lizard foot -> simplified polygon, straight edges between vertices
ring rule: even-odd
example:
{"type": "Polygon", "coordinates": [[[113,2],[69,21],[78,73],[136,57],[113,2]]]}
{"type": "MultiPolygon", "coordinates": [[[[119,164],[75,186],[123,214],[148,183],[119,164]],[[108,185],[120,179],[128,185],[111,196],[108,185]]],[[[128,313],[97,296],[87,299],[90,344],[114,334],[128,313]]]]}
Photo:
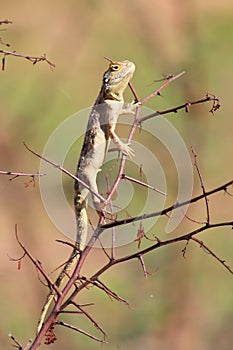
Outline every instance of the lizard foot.
{"type": "Polygon", "coordinates": [[[131,159],[135,156],[134,150],[129,146],[130,144],[131,143],[128,143],[120,145],[120,150],[123,154],[127,156],[131,159]]]}

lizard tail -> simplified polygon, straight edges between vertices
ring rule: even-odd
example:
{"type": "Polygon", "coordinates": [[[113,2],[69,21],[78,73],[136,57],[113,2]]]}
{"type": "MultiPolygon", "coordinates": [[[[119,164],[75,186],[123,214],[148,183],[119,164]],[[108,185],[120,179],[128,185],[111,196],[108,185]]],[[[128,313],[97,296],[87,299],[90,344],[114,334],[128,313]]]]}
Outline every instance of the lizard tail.
{"type": "Polygon", "coordinates": [[[77,231],[76,237],[76,241],[77,247],[82,251],[85,247],[87,238],[88,226],[88,219],[86,207],[87,207],[87,201],[81,197],[81,194],[78,190],[75,194],[74,199],[74,203],[76,219],[77,231]]]}
{"type": "Polygon", "coordinates": [[[55,294],[52,290],[47,297],[46,301],[42,309],[38,323],[37,330],[37,334],[39,333],[44,323],[45,317],[46,319],[47,312],[50,306],[53,299],[54,299],[55,294]]]}
{"type": "MultiPolygon", "coordinates": [[[[63,283],[64,279],[73,269],[77,262],[77,256],[80,252],[75,248],[74,248],[70,256],[63,269],[60,273],[55,282],[55,284],[59,289],[63,283]]],[[[43,325],[49,308],[56,295],[56,293],[53,288],[48,295],[46,299],[45,303],[42,309],[38,323],[37,330],[37,334],[40,331],[43,325]]]]}
{"type": "MultiPolygon", "coordinates": [[[[77,226],[77,233],[75,245],[77,248],[75,247],[72,252],[62,271],[60,273],[55,282],[55,284],[59,289],[63,283],[64,278],[69,275],[69,274],[73,269],[77,262],[77,256],[79,253],[79,251],[84,249],[86,243],[87,231],[88,225],[87,224],[88,220],[86,208],[86,201],[79,202],[80,200],[75,203],[75,210],[77,226]]],[[[38,334],[43,325],[49,308],[56,295],[56,293],[53,288],[48,295],[45,303],[42,309],[37,328],[37,332],[38,334]]]]}

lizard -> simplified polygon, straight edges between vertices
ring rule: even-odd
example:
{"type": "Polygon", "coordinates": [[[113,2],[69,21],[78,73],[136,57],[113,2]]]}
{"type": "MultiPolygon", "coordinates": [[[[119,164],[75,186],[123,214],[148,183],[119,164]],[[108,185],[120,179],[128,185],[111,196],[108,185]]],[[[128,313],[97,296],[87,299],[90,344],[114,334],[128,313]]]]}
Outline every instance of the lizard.
{"type": "MultiPolygon", "coordinates": [[[[76,172],[76,177],[84,182],[88,187],[84,186],[76,179],[74,183],[74,207],[76,219],[76,238],[74,247],[70,256],[55,282],[56,287],[60,287],[64,278],[72,268],[77,261],[77,256],[85,247],[87,236],[88,227],[87,204],[87,197],[90,191],[94,207],[98,214],[101,215],[103,204],[98,196],[97,198],[98,189],[96,181],[97,175],[103,163],[109,147],[110,140],[112,140],[118,150],[131,158],[134,154],[133,150],[127,143],[123,143],[115,132],[116,123],[120,114],[129,113],[134,113],[131,108],[124,109],[124,101],[123,94],[135,71],[135,64],[127,60],[121,61],[113,61],[107,58],[110,63],[108,68],[103,75],[101,88],[98,96],[93,106],[90,114],[76,172]]],[[[56,294],[52,288],[43,307],[38,323],[37,332],[39,332],[43,324],[50,305],[56,294]]]]}

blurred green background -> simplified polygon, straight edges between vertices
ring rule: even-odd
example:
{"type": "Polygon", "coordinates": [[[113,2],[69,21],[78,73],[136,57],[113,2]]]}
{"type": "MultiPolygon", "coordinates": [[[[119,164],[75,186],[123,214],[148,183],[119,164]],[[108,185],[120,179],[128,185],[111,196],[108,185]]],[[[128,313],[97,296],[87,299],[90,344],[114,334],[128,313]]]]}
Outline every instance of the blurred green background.
{"type": "MultiPolygon", "coordinates": [[[[93,104],[99,90],[102,73],[108,65],[102,56],[132,60],[138,68],[132,81],[140,97],[146,96],[156,86],[149,84],[163,74],[176,73],[185,70],[187,74],[163,92],[164,98],[155,98],[148,103],[148,107],[162,109],[201,97],[207,92],[216,94],[221,100],[221,108],[213,118],[208,112],[211,106],[205,105],[193,107],[188,115],[183,112],[168,118],[178,130],[189,148],[193,146],[196,151],[207,190],[232,179],[232,149],[233,129],[232,106],[233,56],[233,5],[231,0],[213,1],[188,0],[164,1],[123,0],[49,1],[7,1],[1,2],[1,19],[13,20],[13,24],[1,28],[0,37],[11,44],[11,49],[28,55],[40,55],[44,53],[57,65],[53,72],[45,62],[33,66],[22,58],[7,57],[5,71],[0,73],[0,115],[1,119],[0,138],[0,170],[38,172],[39,161],[24,149],[23,140],[40,153],[53,130],[64,120],[77,111],[93,104]]],[[[50,349],[105,349],[109,350],[140,349],[167,349],[231,350],[233,342],[233,309],[232,276],[215,260],[196,245],[190,243],[185,260],[182,256],[182,244],[163,248],[148,255],[145,259],[148,271],[158,271],[146,280],[138,263],[134,261],[108,271],[104,276],[104,281],[132,304],[132,309],[113,301],[93,288],[83,294],[78,302],[96,302],[89,310],[109,335],[109,343],[103,346],[83,336],[66,329],[57,329],[58,340],[50,349]]],[[[9,257],[19,257],[21,253],[14,236],[14,224],[18,224],[20,237],[35,257],[41,260],[49,272],[67,258],[68,248],[55,243],[55,239],[63,237],[50,221],[42,205],[38,186],[23,187],[26,179],[17,179],[10,183],[6,177],[0,176],[1,209],[0,222],[1,231],[0,264],[1,289],[0,349],[11,349],[7,335],[10,331],[23,343],[33,336],[41,306],[48,291],[38,280],[35,270],[29,261],[23,260],[21,271],[17,271],[17,264],[10,261],[9,257]]],[[[232,250],[233,246],[232,230],[228,227],[207,232],[200,237],[221,257],[233,266],[232,250]]],[[[210,199],[212,221],[232,219],[233,203],[231,197],[221,194],[210,199]]],[[[90,272],[104,261],[103,254],[97,249],[88,260],[85,272],[90,272]]],[[[188,215],[198,220],[205,220],[205,205],[195,205],[188,215]]],[[[97,335],[96,330],[81,317],[76,316],[75,324],[97,335]]],[[[181,234],[193,228],[194,224],[186,220],[173,234],[181,234]]],[[[135,244],[119,249],[119,255],[135,250],[135,244]]],[[[76,166],[69,160],[66,166],[73,172],[76,166]]],[[[171,171],[168,190],[173,189],[173,175],[171,171]]],[[[153,230],[158,234],[164,223],[160,222],[153,230]]],[[[197,179],[194,194],[201,192],[197,179]]],[[[72,181],[66,181],[72,194],[72,181]]],[[[165,162],[164,167],[169,169],[170,164],[165,162]]]]}

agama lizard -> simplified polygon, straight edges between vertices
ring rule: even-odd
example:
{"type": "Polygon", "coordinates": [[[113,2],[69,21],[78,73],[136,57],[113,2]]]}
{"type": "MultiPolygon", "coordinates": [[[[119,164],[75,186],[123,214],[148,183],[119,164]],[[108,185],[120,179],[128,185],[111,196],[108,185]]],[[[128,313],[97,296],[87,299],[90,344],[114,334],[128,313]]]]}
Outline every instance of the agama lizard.
{"type": "MultiPolygon", "coordinates": [[[[123,94],[135,71],[135,64],[127,60],[119,62],[117,61],[112,61],[108,59],[110,63],[108,70],[104,74],[101,89],[90,114],[76,173],[77,178],[81,180],[89,186],[91,193],[94,206],[97,212],[101,213],[101,200],[94,194],[98,192],[96,181],[97,174],[104,161],[109,145],[111,138],[118,150],[127,156],[132,157],[133,151],[128,144],[124,144],[119,138],[115,132],[116,123],[120,114],[132,112],[128,109],[124,110],[124,101],[123,94]]],[[[77,226],[77,232],[75,246],[67,262],[58,277],[55,283],[58,288],[72,266],[76,261],[77,254],[85,248],[88,226],[88,220],[86,208],[87,206],[87,198],[89,190],[76,180],[74,186],[74,204],[77,226]]],[[[41,313],[37,330],[39,332],[43,324],[49,307],[56,294],[53,289],[48,296],[41,313]]]]}

